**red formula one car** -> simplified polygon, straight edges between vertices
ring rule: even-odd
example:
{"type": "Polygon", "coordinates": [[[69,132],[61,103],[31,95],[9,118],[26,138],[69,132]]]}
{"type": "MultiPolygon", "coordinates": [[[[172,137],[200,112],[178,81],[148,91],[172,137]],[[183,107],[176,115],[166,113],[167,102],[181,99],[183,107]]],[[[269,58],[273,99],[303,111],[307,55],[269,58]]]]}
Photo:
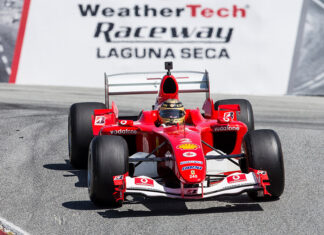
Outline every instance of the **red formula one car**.
{"type": "Polygon", "coordinates": [[[140,194],[149,197],[163,197],[185,199],[200,199],[224,195],[234,195],[246,192],[253,199],[263,198],[268,199],[278,198],[284,190],[284,171],[283,158],[279,136],[272,130],[254,130],[254,122],[251,104],[247,100],[239,99],[220,100],[214,103],[210,96],[208,73],[196,72],[171,72],[172,62],[166,62],[167,73],[128,74],[106,76],[105,95],[105,105],[101,103],[76,103],[71,106],[69,114],[69,154],[71,164],[77,168],[88,168],[88,188],[91,201],[98,205],[102,205],[118,207],[122,205],[125,195],[140,194]],[[143,111],[137,116],[118,116],[118,110],[113,101],[109,108],[109,96],[127,94],[158,94],[155,104],[151,110],[143,111]],[[179,92],[207,92],[207,97],[202,109],[185,109],[177,97],[179,92]]]}

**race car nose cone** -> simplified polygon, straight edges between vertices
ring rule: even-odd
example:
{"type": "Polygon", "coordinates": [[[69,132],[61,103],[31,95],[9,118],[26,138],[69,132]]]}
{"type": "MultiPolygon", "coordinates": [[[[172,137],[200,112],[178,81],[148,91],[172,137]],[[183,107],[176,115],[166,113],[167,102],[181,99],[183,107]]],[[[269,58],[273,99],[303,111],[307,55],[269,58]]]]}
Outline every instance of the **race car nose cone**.
{"type": "Polygon", "coordinates": [[[186,165],[188,166],[184,166],[180,169],[182,181],[183,181],[188,184],[194,184],[201,183],[205,178],[205,167],[202,165],[186,165]]]}
{"type": "Polygon", "coordinates": [[[192,150],[183,151],[181,152],[181,156],[177,159],[179,159],[178,163],[178,167],[180,175],[180,179],[185,183],[190,184],[195,184],[204,181],[206,174],[206,166],[204,157],[201,150],[199,149],[200,150],[190,149],[192,150]]]}

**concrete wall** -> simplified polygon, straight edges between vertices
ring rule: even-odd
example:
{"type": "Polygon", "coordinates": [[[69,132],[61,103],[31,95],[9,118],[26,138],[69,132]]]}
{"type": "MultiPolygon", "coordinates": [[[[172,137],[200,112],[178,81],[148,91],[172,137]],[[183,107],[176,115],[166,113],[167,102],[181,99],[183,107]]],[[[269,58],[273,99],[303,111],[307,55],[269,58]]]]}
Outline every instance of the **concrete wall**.
{"type": "Polygon", "coordinates": [[[287,94],[298,95],[324,95],[324,18],[324,0],[306,0],[304,6],[304,11],[300,28],[300,34],[295,53],[295,57],[287,94]]]}

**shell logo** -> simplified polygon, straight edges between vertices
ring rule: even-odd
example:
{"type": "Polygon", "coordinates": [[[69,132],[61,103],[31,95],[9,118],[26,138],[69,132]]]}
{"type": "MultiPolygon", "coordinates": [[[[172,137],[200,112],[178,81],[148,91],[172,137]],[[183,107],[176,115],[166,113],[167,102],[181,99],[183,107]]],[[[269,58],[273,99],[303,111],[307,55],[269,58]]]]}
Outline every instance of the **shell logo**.
{"type": "Polygon", "coordinates": [[[177,146],[177,149],[186,150],[195,150],[199,148],[199,145],[194,144],[190,143],[183,143],[185,144],[181,144],[177,146]]]}

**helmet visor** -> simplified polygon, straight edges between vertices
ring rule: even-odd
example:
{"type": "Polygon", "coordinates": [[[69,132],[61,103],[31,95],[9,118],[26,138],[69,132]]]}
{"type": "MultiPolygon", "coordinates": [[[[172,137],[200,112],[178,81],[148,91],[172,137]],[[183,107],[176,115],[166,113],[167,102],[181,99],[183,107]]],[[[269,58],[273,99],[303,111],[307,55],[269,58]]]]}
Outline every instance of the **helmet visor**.
{"type": "Polygon", "coordinates": [[[164,110],[160,110],[159,115],[163,118],[169,118],[174,119],[181,118],[185,116],[185,112],[183,110],[175,109],[166,109],[164,110]]]}

